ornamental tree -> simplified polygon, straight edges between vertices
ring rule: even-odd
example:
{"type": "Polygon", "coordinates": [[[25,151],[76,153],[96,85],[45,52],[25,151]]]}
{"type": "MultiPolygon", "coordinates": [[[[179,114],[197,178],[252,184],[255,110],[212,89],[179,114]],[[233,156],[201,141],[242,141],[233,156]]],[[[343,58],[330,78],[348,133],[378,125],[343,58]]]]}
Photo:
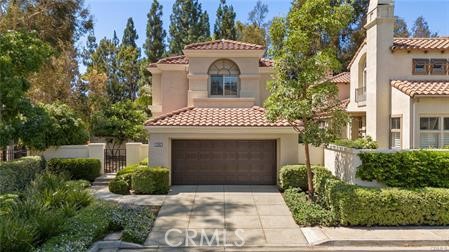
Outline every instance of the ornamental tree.
{"type": "Polygon", "coordinates": [[[347,26],[351,18],[352,9],[350,5],[344,4],[335,6],[331,4],[333,0],[295,0],[286,19],[275,19],[270,30],[273,46],[272,54],[275,60],[274,80],[269,84],[270,95],[265,104],[268,118],[273,121],[281,119],[287,120],[298,133],[305,146],[305,152],[309,195],[312,199],[314,190],[312,181],[313,177],[310,161],[309,145],[319,146],[331,142],[341,131],[347,120],[347,116],[338,99],[338,91],[336,86],[325,80],[325,73],[331,70],[338,70],[341,65],[337,57],[337,48],[334,41],[338,36],[340,31],[347,26]]]}
{"type": "Polygon", "coordinates": [[[146,117],[144,111],[138,109],[135,103],[134,103],[129,100],[125,100],[105,107],[93,115],[91,124],[93,136],[106,138],[108,142],[113,143],[113,149],[116,144],[120,144],[127,140],[141,141],[145,140],[146,134],[143,124],[146,117]]]}

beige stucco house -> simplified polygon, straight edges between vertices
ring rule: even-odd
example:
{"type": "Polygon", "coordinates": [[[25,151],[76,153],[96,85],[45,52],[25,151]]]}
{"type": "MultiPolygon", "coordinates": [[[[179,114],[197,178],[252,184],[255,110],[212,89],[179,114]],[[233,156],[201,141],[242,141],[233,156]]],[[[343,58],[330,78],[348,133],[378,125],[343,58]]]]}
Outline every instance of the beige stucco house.
{"type": "Polygon", "coordinates": [[[394,38],[393,34],[394,24],[394,0],[370,0],[368,18],[366,26],[367,37],[365,43],[359,48],[350,65],[350,97],[347,109],[353,119],[348,128],[348,135],[352,138],[368,135],[377,141],[380,148],[438,148],[449,144],[449,38],[394,38]]]}
{"type": "Polygon", "coordinates": [[[288,123],[282,121],[273,123],[266,119],[263,103],[268,96],[267,83],[273,71],[273,61],[262,58],[265,50],[263,46],[228,40],[217,40],[187,45],[183,51],[183,55],[164,58],[149,67],[152,74],[153,101],[152,110],[154,117],[145,123],[150,135],[149,144],[150,165],[168,167],[171,171],[171,184],[276,184],[278,171],[282,165],[298,163],[298,135],[288,123]]]}

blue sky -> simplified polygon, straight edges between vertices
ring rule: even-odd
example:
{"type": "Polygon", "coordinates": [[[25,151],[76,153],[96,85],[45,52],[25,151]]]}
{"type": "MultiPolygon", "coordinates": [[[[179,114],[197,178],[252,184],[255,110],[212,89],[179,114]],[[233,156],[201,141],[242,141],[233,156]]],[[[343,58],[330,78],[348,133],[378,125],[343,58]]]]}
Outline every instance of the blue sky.
{"type": "MultiPolygon", "coordinates": [[[[86,4],[89,8],[94,17],[95,27],[95,34],[98,40],[104,37],[111,37],[115,29],[120,39],[128,17],[132,17],[134,21],[139,36],[138,45],[143,45],[145,37],[146,16],[151,6],[152,0],[86,0],[86,4]]],[[[436,32],[440,35],[449,35],[449,0],[396,0],[395,14],[404,18],[410,27],[415,19],[421,15],[427,20],[432,31],[436,32]]],[[[291,0],[265,0],[269,8],[268,19],[278,16],[285,16],[288,12],[290,6],[291,0]]],[[[233,5],[237,15],[237,20],[247,21],[248,13],[254,6],[257,0],[227,0],[227,2],[233,5]]],[[[215,14],[219,1],[217,0],[199,0],[205,10],[209,13],[211,28],[211,32],[215,21],[215,14]]],[[[169,18],[174,0],[159,0],[163,7],[163,24],[168,34],[169,18]]]]}

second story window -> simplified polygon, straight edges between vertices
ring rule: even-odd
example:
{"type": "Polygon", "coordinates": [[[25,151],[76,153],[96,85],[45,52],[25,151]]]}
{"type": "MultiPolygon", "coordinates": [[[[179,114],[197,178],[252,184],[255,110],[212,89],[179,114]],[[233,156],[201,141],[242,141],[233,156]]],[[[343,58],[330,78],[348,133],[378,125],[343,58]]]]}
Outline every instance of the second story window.
{"type": "Polygon", "coordinates": [[[434,75],[445,75],[447,71],[447,60],[445,59],[432,59],[431,62],[431,74],[434,75]]]}
{"type": "Polygon", "coordinates": [[[428,68],[429,70],[428,64],[429,66],[429,60],[427,59],[413,59],[413,74],[416,75],[427,75],[428,73],[428,68]]]}
{"type": "Polygon", "coordinates": [[[210,82],[209,92],[210,96],[224,96],[237,97],[239,94],[239,78],[240,72],[238,66],[233,62],[229,60],[222,59],[214,62],[209,69],[208,73],[209,75],[209,84],[210,82]]]}

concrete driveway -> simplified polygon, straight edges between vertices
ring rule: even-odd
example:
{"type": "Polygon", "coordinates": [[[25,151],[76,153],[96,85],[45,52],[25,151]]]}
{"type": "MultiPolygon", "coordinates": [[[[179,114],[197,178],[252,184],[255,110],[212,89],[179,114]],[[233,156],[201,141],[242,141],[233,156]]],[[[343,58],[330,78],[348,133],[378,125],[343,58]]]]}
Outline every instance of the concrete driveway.
{"type": "Polygon", "coordinates": [[[146,246],[165,247],[185,247],[212,246],[216,247],[263,246],[297,246],[308,245],[300,229],[296,224],[278,189],[274,186],[254,186],[212,185],[210,186],[174,186],[162,205],[152,231],[145,243],[146,246]]]}

